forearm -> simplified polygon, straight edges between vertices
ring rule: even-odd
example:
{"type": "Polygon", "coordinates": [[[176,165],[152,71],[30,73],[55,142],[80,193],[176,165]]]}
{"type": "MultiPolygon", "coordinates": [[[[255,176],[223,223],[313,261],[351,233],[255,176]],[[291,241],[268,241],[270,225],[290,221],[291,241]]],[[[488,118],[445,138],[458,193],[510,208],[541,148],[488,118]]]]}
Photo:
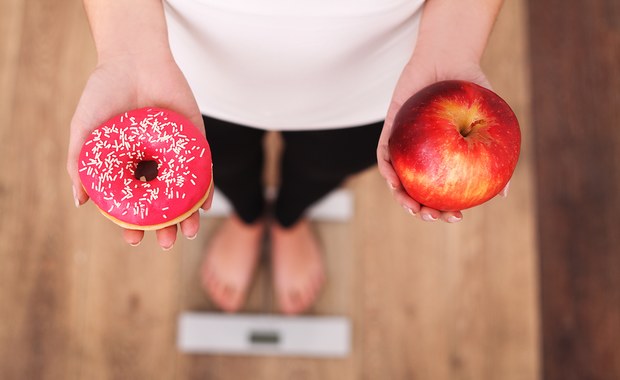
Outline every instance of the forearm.
{"type": "Polygon", "coordinates": [[[437,62],[453,63],[470,62],[479,62],[486,46],[487,41],[498,13],[504,0],[428,0],[425,5],[419,31],[418,40],[414,54],[427,57],[437,62]]]}
{"type": "Polygon", "coordinates": [[[161,0],[84,0],[84,4],[95,43],[100,62],[112,57],[121,55],[150,56],[160,54],[170,54],[165,17],[161,0]]]}

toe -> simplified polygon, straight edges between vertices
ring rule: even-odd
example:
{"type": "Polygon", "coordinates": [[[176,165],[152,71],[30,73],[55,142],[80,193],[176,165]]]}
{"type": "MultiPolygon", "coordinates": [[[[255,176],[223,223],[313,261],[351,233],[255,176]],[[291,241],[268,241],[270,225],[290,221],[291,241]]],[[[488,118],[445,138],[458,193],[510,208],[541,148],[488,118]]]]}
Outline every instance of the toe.
{"type": "Polygon", "coordinates": [[[313,305],[316,299],[317,299],[318,289],[317,285],[319,285],[315,282],[310,282],[312,283],[309,283],[305,291],[304,296],[304,303],[303,308],[304,310],[308,309],[311,305],[313,305]]]}
{"type": "Polygon", "coordinates": [[[293,308],[294,296],[293,298],[291,294],[288,293],[284,293],[278,296],[278,304],[281,312],[288,315],[293,313],[294,307],[293,308]]]}
{"type": "Polygon", "coordinates": [[[282,310],[285,314],[292,315],[299,314],[304,310],[304,306],[305,302],[303,292],[298,290],[290,290],[284,298],[285,302],[283,302],[282,306],[282,310]]]}
{"type": "Polygon", "coordinates": [[[210,265],[209,266],[208,260],[204,260],[200,272],[201,285],[202,284],[204,289],[210,293],[211,292],[210,290],[213,286],[213,272],[210,265]]]}
{"type": "Polygon", "coordinates": [[[229,312],[235,312],[239,310],[242,304],[242,297],[241,293],[237,288],[230,284],[225,284],[222,289],[220,301],[220,306],[224,311],[229,312]]]}

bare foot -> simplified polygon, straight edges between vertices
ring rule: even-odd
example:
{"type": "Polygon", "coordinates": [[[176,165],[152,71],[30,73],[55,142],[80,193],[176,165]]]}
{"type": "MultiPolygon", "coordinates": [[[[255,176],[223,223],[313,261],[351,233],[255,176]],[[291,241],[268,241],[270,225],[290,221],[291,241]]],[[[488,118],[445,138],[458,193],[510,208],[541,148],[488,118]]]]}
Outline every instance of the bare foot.
{"type": "Polygon", "coordinates": [[[271,226],[271,239],[273,278],[276,296],[280,309],[286,314],[298,314],[309,308],[314,302],[325,280],[325,272],[321,249],[317,240],[307,220],[301,220],[291,228],[285,229],[275,223],[271,226]]]}
{"type": "Polygon", "coordinates": [[[223,310],[229,312],[236,312],[243,306],[258,260],[264,228],[264,224],[262,220],[251,225],[246,224],[236,216],[231,216],[220,226],[207,245],[205,258],[202,265],[201,272],[202,285],[215,304],[223,310]]]}

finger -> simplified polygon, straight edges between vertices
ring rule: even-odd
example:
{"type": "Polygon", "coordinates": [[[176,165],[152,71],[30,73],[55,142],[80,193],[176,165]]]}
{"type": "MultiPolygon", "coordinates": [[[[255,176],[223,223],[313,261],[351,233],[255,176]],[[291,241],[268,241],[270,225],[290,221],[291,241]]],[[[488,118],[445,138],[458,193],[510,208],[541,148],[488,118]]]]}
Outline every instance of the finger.
{"type": "Polygon", "coordinates": [[[425,206],[422,206],[419,213],[422,220],[429,222],[433,222],[438,220],[441,216],[441,212],[437,210],[429,208],[425,206]]]}
{"type": "Polygon", "coordinates": [[[447,212],[442,212],[440,218],[442,220],[448,223],[455,223],[461,221],[463,217],[462,213],[459,211],[451,211],[447,212]]]}
{"type": "Polygon", "coordinates": [[[130,245],[135,247],[139,245],[142,240],[144,235],[144,231],[141,230],[123,229],[123,237],[126,242],[130,245]]]}
{"type": "Polygon", "coordinates": [[[66,168],[72,183],[72,188],[74,203],[76,207],[78,207],[88,201],[88,195],[83,188],[82,183],[79,176],[78,167],[78,161],[79,149],[76,149],[76,145],[82,146],[80,142],[76,142],[74,137],[71,137],[70,140],[69,149],[66,168]]]}
{"type": "Polygon", "coordinates": [[[389,155],[388,149],[387,145],[382,144],[377,147],[377,158],[378,168],[380,173],[387,182],[388,186],[392,189],[396,189],[401,188],[401,182],[393,168],[389,155]]]}
{"type": "Polygon", "coordinates": [[[416,201],[409,196],[404,190],[400,189],[395,189],[392,193],[397,202],[410,214],[415,217],[421,210],[421,205],[416,201]]]}
{"type": "Polygon", "coordinates": [[[81,182],[77,184],[76,184],[74,180],[72,178],[72,191],[74,203],[77,208],[86,202],[89,200],[87,193],[84,190],[81,184],[81,182]]]}
{"type": "Polygon", "coordinates": [[[158,243],[162,248],[164,250],[170,250],[173,246],[176,240],[177,229],[177,225],[172,225],[174,226],[169,226],[162,229],[156,230],[156,236],[158,243]]]}
{"type": "Polygon", "coordinates": [[[508,196],[510,185],[510,180],[502,190],[499,195],[504,198],[506,198],[508,196]]]}
{"type": "Polygon", "coordinates": [[[209,195],[201,207],[204,211],[208,211],[211,208],[213,200],[214,192],[214,188],[212,185],[209,195]]]}
{"type": "Polygon", "coordinates": [[[180,224],[182,233],[187,239],[191,240],[195,239],[198,233],[200,224],[200,216],[198,210],[191,215],[191,216],[184,220],[180,224]]]}

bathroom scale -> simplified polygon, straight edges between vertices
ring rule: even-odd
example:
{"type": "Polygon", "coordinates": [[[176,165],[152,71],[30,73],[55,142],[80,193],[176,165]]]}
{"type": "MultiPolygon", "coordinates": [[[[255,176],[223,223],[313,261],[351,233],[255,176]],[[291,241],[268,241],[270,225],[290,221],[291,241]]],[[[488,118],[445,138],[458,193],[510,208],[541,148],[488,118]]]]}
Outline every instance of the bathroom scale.
{"type": "Polygon", "coordinates": [[[177,342],[180,352],[195,354],[263,355],[338,358],[346,357],[350,353],[351,345],[351,326],[348,318],[336,316],[285,316],[262,314],[228,314],[208,312],[184,312],[179,316],[177,342]]]}

